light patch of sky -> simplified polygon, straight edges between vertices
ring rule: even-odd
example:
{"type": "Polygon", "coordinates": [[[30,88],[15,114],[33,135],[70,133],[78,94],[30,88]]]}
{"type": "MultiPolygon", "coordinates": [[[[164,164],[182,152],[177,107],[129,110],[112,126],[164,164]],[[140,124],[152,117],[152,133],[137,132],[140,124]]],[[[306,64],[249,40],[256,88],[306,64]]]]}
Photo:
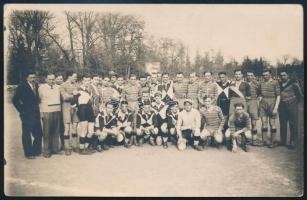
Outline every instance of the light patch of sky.
{"type": "Polygon", "coordinates": [[[201,53],[219,50],[223,53],[225,61],[229,61],[232,57],[241,62],[246,55],[252,58],[263,56],[273,64],[284,55],[288,54],[303,60],[303,8],[299,5],[276,5],[246,5],[240,4],[236,5],[198,4],[177,4],[173,5],[167,4],[63,4],[5,4],[5,11],[8,12],[13,9],[33,9],[48,10],[54,13],[57,27],[56,31],[60,34],[64,41],[68,41],[68,34],[65,30],[66,23],[63,11],[85,11],[108,12],[117,12],[136,15],[145,20],[145,31],[149,34],[153,35],[157,38],[162,37],[168,37],[181,40],[189,49],[189,53],[193,59],[197,50],[201,53]]]}

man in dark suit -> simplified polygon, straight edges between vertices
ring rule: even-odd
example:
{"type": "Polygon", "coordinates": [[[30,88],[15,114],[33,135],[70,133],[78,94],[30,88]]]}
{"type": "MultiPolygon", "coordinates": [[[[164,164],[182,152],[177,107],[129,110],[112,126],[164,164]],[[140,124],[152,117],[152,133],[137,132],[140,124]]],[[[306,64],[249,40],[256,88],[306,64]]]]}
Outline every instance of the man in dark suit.
{"type": "Polygon", "coordinates": [[[38,92],[38,86],[36,82],[36,77],[35,72],[29,71],[26,76],[26,81],[18,86],[16,90],[15,94],[13,98],[13,103],[15,107],[20,114],[20,118],[22,123],[22,142],[24,150],[25,157],[28,159],[35,159],[35,156],[39,156],[41,154],[42,142],[42,129],[40,119],[39,101],[38,92]],[[34,139],[32,144],[31,133],[34,139]]]}

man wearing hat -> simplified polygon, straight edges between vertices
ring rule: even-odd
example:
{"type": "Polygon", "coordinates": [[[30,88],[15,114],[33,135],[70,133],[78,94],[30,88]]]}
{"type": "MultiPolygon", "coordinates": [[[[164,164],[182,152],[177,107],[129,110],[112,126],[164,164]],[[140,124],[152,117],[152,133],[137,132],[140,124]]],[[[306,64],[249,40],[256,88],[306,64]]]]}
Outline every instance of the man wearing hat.
{"type": "Polygon", "coordinates": [[[138,146],[142,144],[142,140],[143,138],[147,140],[149,140],[150,144],[153,145],[155,144],[155,140],[158,133],[158,130],[156,116],[155,112],[152,110],[151,109],[151,105],[149,102],[145,102],[143,106],[143,109],[137,114],[136,125],[136,136],[134,140],[136,145],[138,146]]]}
{"type": "Polygon", "coordinates": [[[178,102],[174,101],[175,102],[170,102],[170,106],[169,104],[170,109],[168,113],[167,114],[167,126],[169,135],[169,139],[173,144],[177,144],[177,135],[176,126],[178,118],[179,110],[178,106],[178,102]]]}
{"type": "Polygon", "coordinates": [[[186,97],[187,99],[188,86],[186,82],[184,82],[184,77],[182,72],[178,72],[176,78],[177,81],[173,84],[174,96],[174,100],[178,101],[178,105],[180,110],[183,110],[183,102],[186,97]]]}
{"type": "Polygon", "coordinates": [[[201,138],[200,137],[201,117],[199,111],[193,108],[192,109],[193,101],[190,99],[186,99],[184,102],[184,110],[180,112],[178,118],[176,126],[176,130],[178,135],[178,147],[180,150],[181,143],[185,143],[185,145],[188,144],[194,147],[194,149],[199,150],[197,151],[202,151],[202,149],[199,144],[201,138]]]}
{"type": "Polygon", "coordinates": [[[121,101],[120,103],[120,107],[119,111],[114,115],[116,115],[117,127],[120,133],[125,136],[125,140],[124,143],[126,148],[130,148],[133,142],[131,138],[132,136],[132,128],[133,118],[133,114],[128,108],[128,102],[126,101],[121,101]]]}
{"type": "Polygon", "coordinates": [[[200,111],[202,119],[201,120],[201,132],[202,140],[204,141],[203,146],[204,148],[208,147],[211,143],[213,138],[215,143],[215,144],[219,149],[223,140],[223,136],[222,131],[224,126],[224,122],[225,122],[223,113],[220,107],[217,106],[213,104],[213,97],[208,96],[204,98],[204,105],[201,105],[200,111]]]}
{"type": "Polygon", "coordinates": [[[198,99],[199,83],[197,81],[197,77],[195,72],[194,72],[190,74],[190,77],[187,90],[187,98],[192,99],[193,103],[193,107],[196,109],[198,109],[198,99]]]}
{"type": "Polygon", "coordinates": [[[155,100],[156,101],[152,102],[152,107],[156,114],[156,120],[159,131],[158,135],[156,139],[156,143],[159,145],[161,144],[161,140],[162,138],[163,147],[166,148],[168,147],[167,143],[168,135],[166,116],[168,106],[161,100],[162,98],[162,93],[158,91],[157,91],[154,96],[155,100]]]}

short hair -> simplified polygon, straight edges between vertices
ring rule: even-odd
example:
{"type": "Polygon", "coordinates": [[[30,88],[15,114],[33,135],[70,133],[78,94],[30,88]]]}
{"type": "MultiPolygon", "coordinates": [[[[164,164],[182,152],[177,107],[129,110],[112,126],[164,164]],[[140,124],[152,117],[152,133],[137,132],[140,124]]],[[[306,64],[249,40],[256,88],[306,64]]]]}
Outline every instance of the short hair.
{"type": "Polygon", "coordinates": [[[136,75],[134,74],[130,74],[130,79],[132,77],[136,77],[136,75]]]}
{"type": "Polygon", "coordinates": [[[205,95],[203,98],[203,100],[205,100],[209,98],[210,98],[212,101],[213,97],[209,95],[205,95]]]}
{"type": "Polygon", "coordinates": [[[125,100],[124,100],[120,102],[120,105],[128,105],[128,102],[125,100]]]}
{"type": "Polygon", "coordinates": [[[239,72],[241,72],[243,75],[242,69],[236,69],[235,68],[234,73],[239,72]]]}
{"type": "Polygon", "coordinates": [[[162,93],[160,92],[156,92],[154,95],[154,97],[160,96],[161,97],[162,97],[162,93]]]}
{"type": "Polygon", "coordinates": [[[243,103],[239,102],[234,104],[234,108],[240,107],[244,108],[245,107],[243,103]]]}
{"type": "Polygon", "coordinates": [[[264,69],[262,73],[262,74],[268,72],[271,74],[272,70],[271,72],[271,69],[264,69]]]}
{"type": "Polygon", "coordinates": [[[99,77],[99,75],[95,73],[96,74],[94,74],[91,76],[92,78],[97,77],[99,77]]]}
{"type": "Polygon", "coordinates": [[[169,73],[167,72],[163,72],[162,75],[162,77],[165,75],[169,76],[169,73]]]}
{"type": "Polygon", "coordinates": [[[287,73],[285,74],[289,75],[289,71],[286,69],[282,69],[278,72],[279,76],[281,73],[287,73]]]}
{"type": "Polygon", "coordinates": [[[54,75],[57,77],[62,76],[63,78],[63,74],[59,72],[54,75]]]}
{"type": "Polygon", "coordinates": [[[222,71],[217,74],[219,75],[226,75],[226,72],[224,71],[222,71]]]}
{"type": "Polygon", "coordinates": [[[138,78],[141,79],[146,79],[148,78],[144,75],[142,75],[138,78]]]}
{"type": "Polygon", "coordinates": [[[36,75],[36,72],[33,70],[28,70],[28,72],[27,70],[25,74],[26,76],[27,77],[30,75],[36,75]]]}
{"type": "Polygon", "coordinates": [[[250,73],[254,74],[254,71],[250,70],[249,70],[245,73],[248,74],[246,73],[250,73]]]}
{"type": "Polygon", "coordinates": [[[184,72],[180,71],[175,74],[184,74],[182,73],[184,72]]]}
{"type": "Polygon", "coordinates": [[[67,78],[73,75],[74,73],[75,75],[75,72],[71,70],[67,70],[66,72],[66,76],[67,78]]]}
{"type": "Polygon", "coordinates": [[[205,76],[206,73],[210,73],[210,75],[214,74],[210,71],[204,71],[203,73],[205,76]]]}

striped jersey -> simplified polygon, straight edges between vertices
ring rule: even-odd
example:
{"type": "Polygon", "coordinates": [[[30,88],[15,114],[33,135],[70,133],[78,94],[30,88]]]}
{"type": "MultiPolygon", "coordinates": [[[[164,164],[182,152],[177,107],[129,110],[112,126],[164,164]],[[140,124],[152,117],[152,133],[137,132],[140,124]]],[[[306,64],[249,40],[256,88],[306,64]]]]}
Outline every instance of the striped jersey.
{"type": "Polygon", "coordinates": [[[198,96],[199,87],[199,83],[197,81],[193,83],[189,83],[188,85],[187,92],[187,98],[194,99],[196,99],[198,96]]]}
{"type": "Polygon", "coordinates": [[[256,99],[259,95],[259,93],[260,85],[258,81],[254,80],[250,81],[245,81],[250,85],[250,89],[251,97],[252,99],[256,99]]]}
{"type": "Polygon", "coordinates": [[[212,105],[207,108],[206,107],[202,107],[200,111],[202,117],[201,128],[201,129],[206,128],[213,130],[222,129],[224,125],[225,121],[223,113],[220,107],[213,105],[212,105]]]}
{"type": "Polygon", "coordinates": [[[210,82],[206,82],[204,81],[200,84],[199,88],[199,92],[198,92],[201,99],[206,96],[210,96],[216,98],[218,93],[218,91],[216,83],[211,81],[210,82]]]}
{"type": "Polygon", "coordinates": [[[260,87],[260,96],[264,98],[274,98],[278,96],[280,96],[280,88],[279,83],[275,80],[271,79],[268,81],[261,82],[260,87]]]}
{"type": "Polygon", "coordinates": [[[128,102],[137,102],[138,100],[138,99],[140,92],[141,89],[139,84],[133,85],[128,83],[123,89],[123,94],[128,102]]]}
{"type": "Polygon", "coordinates": [[[182,99],[186,98],[188,90],[188,84],[186,82],[182,82],[182,83],[177,82],[173,84],[174,96],[177,99],[182,99]]]}

